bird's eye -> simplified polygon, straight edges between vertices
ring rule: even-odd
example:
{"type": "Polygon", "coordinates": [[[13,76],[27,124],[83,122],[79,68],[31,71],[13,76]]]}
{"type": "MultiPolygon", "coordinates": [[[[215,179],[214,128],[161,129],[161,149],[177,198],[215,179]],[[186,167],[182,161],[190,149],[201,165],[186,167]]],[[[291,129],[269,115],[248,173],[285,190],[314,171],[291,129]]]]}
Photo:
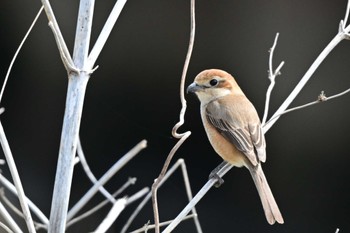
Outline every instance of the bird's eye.
{"type": "Polygon", "coordinates": [[[209,80],[211,81],[209,82],[211,86],[216,86],[218,84],[218,80],[216,79],[211,79],[213,80],[209,80]]]}

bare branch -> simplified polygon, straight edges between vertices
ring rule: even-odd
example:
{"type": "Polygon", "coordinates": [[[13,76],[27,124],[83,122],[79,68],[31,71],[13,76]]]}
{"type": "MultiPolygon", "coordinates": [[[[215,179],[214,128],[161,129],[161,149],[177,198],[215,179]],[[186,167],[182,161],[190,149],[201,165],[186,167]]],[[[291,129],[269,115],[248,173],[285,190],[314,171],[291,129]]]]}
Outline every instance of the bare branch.
{"type": "Polygon", "coordinates": [[[268,114],[270,99],[271,93],[273,89],[275,84],[275,80],[278,75],[280,75],[280,71],[283,65],[284,65],[284,61],[282,61],[278,67],[277,66],[276,70],[273,70],[273,58],[275,47],[276,47],[279,34],[278,32],[275,37],[275,39],[273,45],[269,51],[270,55],[269,56],[269,66],[268,77],[270,81],[270,84],[267,90],[266,94],[265,107],[264,114],[262,122],[263,126],[265,124],[268,114]]]}
{"type": "Polygon", "coordinates": [[[350,25],[345,27],[344,23],[346,23],[348,19],[350,5],[349,1],[347,6],[346,13],[344,19],[340,23],[339,32],[330,42],[320,54],[313,63],[293,90],[279,108],[273,115],[270,121],[263,126],[264,132],[267,132],[278,119],[281,114],[286,110],[291,103],[296,97],[308,81],[319,66],[328,55],[341,41],[345,39],[349,39],[350,25]]]}
{"type": "Polygon", "coordinates": [[[147,143],[146,140],[143,140],[139,143],[120,159],[96,182],[93,186],[71,209],[68,213],[67,216],[67,221],[71,220],[92,197],[98,192],[99,188],[103,185],[111,178],[126,164],[143,149],[146,148],[147,143]]]}
{"type": "Polygon", "coordinates": [[[1,221],[0,223],[0,228],[4,229],[7,233],[13,233],[13,231],[3,223],[1,221]]]}
{"type": "Polygon", "coordinates": [[[106,217],[94,232],[97,233],[103,233],[107,231],[125,207],[127,202],[127,198],[121,198],[114,203],[113,206],[106,217]]]}
{"type": "MultiPolygon", "coordinates": [[[[179,214],[172,222],[162,233],[168,233],[172,232],[175,228],[188,214],[201,199],[210,189],[218,180],[216,178],[212,178],[207,181],[207,182],[201,189],[194,197],[179,214]]],[[[233,166],[232,164],[226,163],[217,173],[218,177],[223,177],[233,166]]]]}
{"type": "Polygon", "coordinates": [[[159,218],[158,207],[157,194],[157,190],[161,181],[164,177],[171,161],[174,155],[178,149],[186,139],[190,136],[191,132],[190,131],[180,134],[176,131],[184,124],[184,118],[187,106],[185,98],[185,80],[193,48],[195,35],[195,0],[191,0],[191,5],[190,9],[191,15],[191,24],[190,37],[188,49],[182,74],[180,86],[180,97],[182,106],[179,117],[180,119],[178,123],[173,127],[172,131],[172,135],[179,140],[172,149],[169,154],[158,177],[154,182],[152,186],[152,201],[154,216],[155,226],[155,233],[160,233],[159,226],[159,218]]]}
{"type": "MultiPolygon", "coordinates": [[[[129,233],[138,233],[147,232],[147,230],[154,229],[155,227],[155,225],[153,224],[145,224],[145,226],[142,226],[144,227],[138,229],[131,232],[129,233]]],[[[192,214],[190,215],[189,215],[182,219],[182,221],[188,220],[194,218],[198,217],[197,216],[196,214],[192,214]]],[[[160,227],[165,226],[170,224],[173,220],[168,220],[170,221],[166,221],[159,224],[160,227]]]]}
{"type": "Polygon", "coordinates": [[[103,28],[90,54],[88,59],[88,63],[89,67],[93,67],[105,44],[122,10],[127,0],[117,0],[115,4],[103,28]]]}
{"type": "Polygon", "coordinates": [[[269,122],[282,115],[284,115],[291,112],[305,108],[313,105],[331,100],[342,96],[349,93],[350,92],[350,88],[340,93],[327,97],[324,92],[325,91],[321,91],[320,95],[317,98],[317,100],[311,102],[306,104],[295,107],[288,109],[276,116],[271,118],[266,124],[269,124],[269,122]]]}

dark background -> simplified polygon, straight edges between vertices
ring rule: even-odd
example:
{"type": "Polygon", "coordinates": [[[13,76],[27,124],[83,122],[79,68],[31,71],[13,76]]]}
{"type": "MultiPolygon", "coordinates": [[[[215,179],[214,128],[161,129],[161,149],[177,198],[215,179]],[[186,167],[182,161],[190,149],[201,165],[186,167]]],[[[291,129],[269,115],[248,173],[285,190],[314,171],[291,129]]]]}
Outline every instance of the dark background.
{"type": "MultiPolygon", "coordinates": [[[[100,67],[92,76],[87,90],[81,127],[81,138],[85,153],[94,173],[99,177],[119,158],[142,139],[148,139],[148,147],[133,160],[106,185],[110,191],[116,190],[131,176],[138,178],[138,183],[123,194],[132,194],[145,186],[149,187],[157,176],[168,153],[176,141],[171,136],[171,129],[177,121],[180,108],[179,83],[189,38],[189,0],[151,0],[147,1],[128,1],[97,63],[100,67]]],[[[271,226],[267,223],[253,182],[246,169],[232,169],[225,177],[225,183],[221,188],[210,190],[197,207],[204,232],[224,232],[333,233],[337,227],[344,233],[350,231],[349,134],[349,94],[340,98],[283,116],[266,135],[268,158],[264,169],[286,224],[271,226]]],[[[284,59],[286,63],[273,91],[270,108],[270,115],[279,107],[321,51],[336,34],[347,4],[345,0],[320,0],[208,1],[196,2],[197,31],[194,50],[186,82],[191,83],[196,74],[206,68],[220,68],[232,73],[262,118],[267,86],[268,52],[277,31],[281,33],[274,57],[275,65],[284,59]]],[[[26,194],[49,216],[51,200],[66,95],[67,75],[60,59],[52,33],[43,14],[25,44],[14,66],[1,106],[7,108],[1,119],[22,178],[26,194]]],[[[188,104],[186,123],[179,131],[191,130],[192,134],[175,156],[174,161],[181,157],[185,159],[194,194],[207,182],[208,173],[221,162],[209,145],[200,121],[198,100],[193,96],[187,96],[188,104]]],[[[325,60],[291,106],[295,106],[315,100],[323,89],[327,95],[336,94],[350,87],[350,42],[344,40],[325,60]]],[[[0,77],[5,77],[7,68],[13,55],[40,6],[40,1],[16,1],[2,1],[0,14],[1,56],[0,77]]],[[[173,219],[187,203],[181,175],[178,171],[159,192],[161,221],[173,219]]],[[[63,0],[51,2],[69,49],[73,48],[78,1],[63,0]]],[[[115,1],[97,1],[95,9],[92,44],[95,40],[115,1]]],[[[70,203],[75,203],[91,186],[80,166],[76,166],[70,203]]],[[[91,232],[105,216],[107,209],[73,227],[68,232],[91,232]]],[[[138,228],[154,217],[149,203],[129,230],[138,228]]],[[[110,231],[118,233],[137,203],[125,209],[110,231]]],[[[192,220],[179,225],[175,232],[196,232],[192,220]]],[[[3,173],[10,178],[8,168],[2,167],[3,173]]],[[[103,199],[100,194],[90,205],[103,199]]]]}

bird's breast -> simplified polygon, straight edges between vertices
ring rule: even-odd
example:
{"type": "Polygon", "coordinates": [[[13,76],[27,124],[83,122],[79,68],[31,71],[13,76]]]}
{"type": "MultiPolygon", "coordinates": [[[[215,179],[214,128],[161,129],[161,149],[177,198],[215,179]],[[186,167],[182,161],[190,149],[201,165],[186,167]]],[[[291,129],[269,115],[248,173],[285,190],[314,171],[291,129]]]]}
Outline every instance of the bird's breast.
{"type": "Polygon", "coordinates": [[[231,143],[222,136],[218,131],[207,119],[205,112],[205,108],[201,108],[201,115],[204,127],[209,140],[212,146],[218,155],[220,155],[223,159],[224,160],[237,167],[241,167],[245,165],[245,158],[244,154],[240,151],[231,143]]]}

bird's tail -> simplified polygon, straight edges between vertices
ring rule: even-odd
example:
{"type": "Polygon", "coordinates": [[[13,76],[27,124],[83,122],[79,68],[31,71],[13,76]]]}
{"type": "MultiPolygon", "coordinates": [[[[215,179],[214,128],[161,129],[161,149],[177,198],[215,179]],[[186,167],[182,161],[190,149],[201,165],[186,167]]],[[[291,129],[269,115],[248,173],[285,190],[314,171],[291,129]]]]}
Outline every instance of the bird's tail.
{"type": "Polygon", "coordinates": [[[274,198],[263,171],[261,165],[259,164],[256,166],[250,166],[249,170],[253,179],[259,194],[267,220],[271,225],[275,223],[276,221],[281,224],[285,223],[284,222],[284,221],[277,204],[274,198]]]}

